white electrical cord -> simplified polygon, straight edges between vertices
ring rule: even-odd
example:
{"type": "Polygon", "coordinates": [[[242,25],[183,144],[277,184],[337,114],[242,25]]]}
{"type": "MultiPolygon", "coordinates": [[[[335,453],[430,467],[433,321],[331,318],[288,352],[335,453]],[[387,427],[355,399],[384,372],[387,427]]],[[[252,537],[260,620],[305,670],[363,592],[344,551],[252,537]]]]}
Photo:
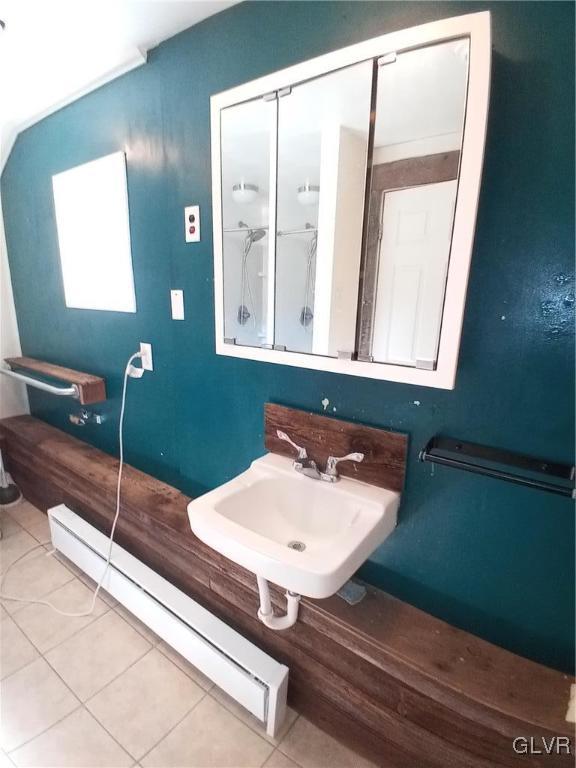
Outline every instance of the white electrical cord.
{"type": "MultiPolygon", "coordinates": [[[[125,409],[128,377],[133,375],[133,371],[142,370],[131,365],[134,360],[141,357],[141,352],[136,352],[129,358],[124,373],[118,434],[119,444],[119,465],[116,492],[116,503],[115,514],[109,538],[109,544],[106,562],[102,575],[93,593],[90,608],[80,612],[69,612],[59,609],[49,601],[44,599],[24,598],[3,593],[1,590],[4,580],[12,567],[35,550],[43,547],[39,545],[32,548],[12,562],[0,578],[0,598],[21,603],[45,605],[61,615],[68,617],[82,617],[91,615],[94,609],[96,601],[109,567],[111,559],[113,544],[113,539],[120,512],[121,488],[124,460],[123,435],[123,425],[125,409]]],[[[46,555],[52,555],[55,550],[53,550],[46,555]]]]}

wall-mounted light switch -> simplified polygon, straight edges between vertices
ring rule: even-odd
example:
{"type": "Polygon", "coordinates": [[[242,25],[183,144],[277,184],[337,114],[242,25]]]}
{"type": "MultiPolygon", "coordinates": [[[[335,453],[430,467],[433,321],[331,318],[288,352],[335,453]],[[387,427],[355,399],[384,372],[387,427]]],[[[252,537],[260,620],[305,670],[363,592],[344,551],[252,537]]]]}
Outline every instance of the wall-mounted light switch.
{"type": "Polygon", "coordinates": [[[200,242],[200,214],[199,205],[186,206],[184,210],[185,222],[185,236],[186,242],[200,242]]]}
{"type": "Polygon", "coordinates": [[[184,298],[182,290],[171,290],[171,303],[172,319],[177,320],[185,320],[184,309],[184,298]]]}

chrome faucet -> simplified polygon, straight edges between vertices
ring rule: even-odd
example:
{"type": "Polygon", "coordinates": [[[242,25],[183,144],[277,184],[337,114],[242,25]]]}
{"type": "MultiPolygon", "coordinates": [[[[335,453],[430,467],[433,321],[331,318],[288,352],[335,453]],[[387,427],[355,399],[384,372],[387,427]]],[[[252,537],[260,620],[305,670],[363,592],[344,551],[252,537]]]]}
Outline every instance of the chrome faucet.
{"type": "Polygon", "coordinates": [[[337,482],[340,478],[337,466],[340,461],[353,461],[358,463],[363,461],[364,457],[364,454],[359,452],[354,452],[341,457],[329,456],[326,465],[325,471],[321,473],[321,480],[332,483],[337,482]]]}
{"type": "Polygon", "coordinates": [[[277,434],[278,438],[289,443],[298,453],[297,459],[294,460],[293,466],[296,471],[314,479],[332,483],[337,482],[340,478],[337,467],[339,462],[348,460],[356,462],[361,462],[364,458],[364,453],[354,452],[342,457],[337,457],[329,456],[324,473],[319,471],[316,462],[308,457],[306,448],[298,445],[283,431],[277,429],[277,434]]]}
{"type": "Polygon", "coordinates": [[[284,432],[280,430],[277,430],[277,435],[279,439],[288,442],[298,453],[297,459],[294,460],[293,467],[296,471],[314,479],[321,479],[321,474],[314,460],[309,459],[306,448],[298,445],[284,432]]]}

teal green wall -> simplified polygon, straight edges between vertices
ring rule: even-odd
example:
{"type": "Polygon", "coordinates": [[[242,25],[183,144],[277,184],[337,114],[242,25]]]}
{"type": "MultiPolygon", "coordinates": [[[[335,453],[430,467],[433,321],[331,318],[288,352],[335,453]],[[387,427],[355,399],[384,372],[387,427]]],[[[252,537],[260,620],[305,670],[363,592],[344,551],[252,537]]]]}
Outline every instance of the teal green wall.
{"type": "Polygon", "coordinates": [[[520,653],[566,670],[572,666],[574,649],[574,515],[571,503],[563,498],[416,462],[418,451],[432,434],[441,433],[568,462],[572,461],[574,436],[573,225],[574,6],[570,3],[257,2],[236,6],[173,38],[150,53],[148,64],[70,105],[21,134],[2,177],[2,197],[19,326],[24,353],[106,376],[111,397],[104,410],[110,417],[105,426],[79,429],[68,424],[69,403],[31,392],[34,414],[114,454],[122,365],[141,340],[153,342],[156,371],[131,384],[125,433],[129,462],[195,495],[226,481],[263,453],[262,408],[268,400],[319,411],[326,396],[340,417],[408,432],[412,445],[399,528],[363,569],[365,578],[425,610],[520,653]],[[492,96],[483,185],[456,390],[443,391],[219,357],[214,354],[210,175],[209,95],[237,84],[347,44],[426,21],[488,8],[492,11],[494,49],[492,96]],[[138,314],[132,315],[65,309],[51,189],[51,175],[119,149],[127,150],[132,241],[138,314]],[[182,206],[197,202],[202,206],[202,243],[186,246],[182,236],[182,206]],[[186,321],[170,321],[169,289],[185,289],[186,321]]]}

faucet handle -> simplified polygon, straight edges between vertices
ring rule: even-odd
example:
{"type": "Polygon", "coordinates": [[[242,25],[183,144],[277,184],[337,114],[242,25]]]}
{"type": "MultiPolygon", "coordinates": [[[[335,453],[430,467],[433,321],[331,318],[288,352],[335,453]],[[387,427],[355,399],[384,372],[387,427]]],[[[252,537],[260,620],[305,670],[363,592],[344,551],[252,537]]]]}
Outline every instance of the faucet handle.
{"type": "Polygon", "coordinates": [[[360,462],[364,460],[365,454],[358,452],[354,452],[341,457],[329,456],[328,460],[327,460],[325,473],[323,473],[324,477],[333,481],[337,480],[339,476],[337,469],[338,462],[351,460],[349,461],[360,462]]]}
{"type": "Polygon", "coordinates": [[[281,440],[288,442],[293,448],[297,450],[298,454],[298,459],[303,460],[308,458],[308,456],[306,448],[299,446],[284,432],[280,430],[277,430],[277,437],[281,440]]]}

